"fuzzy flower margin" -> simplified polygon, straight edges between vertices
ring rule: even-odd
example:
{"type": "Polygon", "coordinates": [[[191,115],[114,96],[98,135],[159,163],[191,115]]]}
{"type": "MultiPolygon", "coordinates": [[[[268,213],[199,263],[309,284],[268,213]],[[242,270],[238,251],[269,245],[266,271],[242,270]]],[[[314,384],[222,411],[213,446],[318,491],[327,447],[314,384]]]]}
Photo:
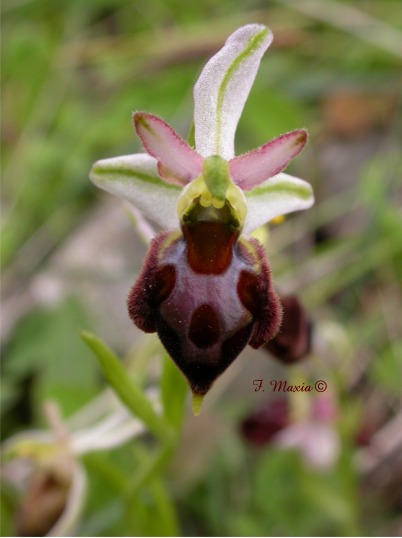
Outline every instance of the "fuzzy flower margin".
{"type": "Polygon", "coordinates": [[[282,172],[292,158],[301,151],[307,140],[307,131],[300,129],[284,134],[249,152],[236,157],[234,151],[234,136],[239,119],[257,72],[261,58],[272,41],[272,33],[264,25],[250,24],[238,29],[229,37],[224,46],[205,66],[194,88],[194,126],[195,148],[191,147],[162,119],[145,112],[134,112],[134,126],[146,152],[97,161],[92,167],[90,178],[99,187],[131,203],[147,217],[161,226],[163,230],[152,242],[143,269],[131,291],[128,300],[129,314],[135,324],[146,332],[157,332],[163,344],[189,382],[194,397],[200,402],[215,380],[231,363],[248,343],[256,349],[277,334],[281,319],[281,307],[271,281],[269,265],[262,247],[256,240],[248,237],[251,232],[276,217],[293,211],[310,208],[314,201],[311,185],[302,180],[282,172]]]}

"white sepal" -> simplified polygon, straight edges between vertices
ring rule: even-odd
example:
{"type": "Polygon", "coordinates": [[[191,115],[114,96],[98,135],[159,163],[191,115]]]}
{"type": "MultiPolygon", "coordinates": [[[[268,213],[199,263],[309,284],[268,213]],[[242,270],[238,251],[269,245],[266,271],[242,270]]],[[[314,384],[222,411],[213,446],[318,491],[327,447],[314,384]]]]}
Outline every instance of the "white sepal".
{"type": "Polygon", "coordinates": [[[236,128],[245,103],[255,78],[261,58],[272,41],[272,34],[267,27],[257,24],[249,24],[238,29],[228,38],[224,46],[216,55],[211,58],[204,68],[194,88],[194,120],[196,149],[198,153],[204,157],[218,155],[228,160],[234,157],[234,140],[236,128]]]}
{"type": "Polygon", "coordinates": [[[314,197],[312,188],[310,184],[303,180],[284,173],[280,173],[262,183],[253,189],[245,193],[248,211],[243,232],[248,235],[254,230],[278,216],[292,212],[307,209],[313,205],[314,201],[314,197]]]}
{"type": "Polygon", "coordinates": [[[181,191],[180,187],[165,182],[160,179],[157,169],[157,161],[152,157],[146,154],[135,154],[96,161],[90,172],[90,178],[95,185],[129,202],[141,211],[144,215],[158,224],[164,229],[177,229],[179,225],[176,207],[178,197],[181,191]]]}

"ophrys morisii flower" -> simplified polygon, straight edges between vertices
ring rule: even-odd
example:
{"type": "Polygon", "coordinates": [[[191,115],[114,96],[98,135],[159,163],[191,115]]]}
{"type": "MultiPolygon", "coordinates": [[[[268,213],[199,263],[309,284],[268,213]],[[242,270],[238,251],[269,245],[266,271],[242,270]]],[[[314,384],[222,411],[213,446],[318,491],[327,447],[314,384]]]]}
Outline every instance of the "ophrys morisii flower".
{"type": "Polygon", "coordinates": [[[191,147],[160,118],[144,112],[134,113],[134,125],[147,153],[118,157],[99,161],[94,164],[90,177],[96,185],[130,202],[164,229],[152,242],[142,271],[130,293],[128,301],[129,313],[135,324],[147,333],[157,331],[164,346],[188,380],[194,395],[203,397],[213,382],[231,363],[248,343],[256,349],[274,336],[280,326],[281,309],[271,282],[270,271],[262,246],[249,236],[252,231],[277,216],[309,207],[314,203],[311,186],[304,181],[281,172],[306,144],[307,132],[302,129],[287,133],[244,155],[234,157],[234,135],[243,107],[256,75],[261,58],[272,40],[272,33],[263,25],[251,24],[240,28],[231,35],[223,47],[205,66],[194,88],[194,112],[195,150],[191,147]]]}

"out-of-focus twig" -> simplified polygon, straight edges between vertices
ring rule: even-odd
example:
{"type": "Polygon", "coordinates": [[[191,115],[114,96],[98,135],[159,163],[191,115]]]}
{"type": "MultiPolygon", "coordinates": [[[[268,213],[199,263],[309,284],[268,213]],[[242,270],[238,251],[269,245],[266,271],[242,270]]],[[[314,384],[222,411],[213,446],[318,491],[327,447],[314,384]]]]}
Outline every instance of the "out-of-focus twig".
{"type": "Polygon", "coordinates": [[[332,0],[277,0],[282,4],[290,7],[309,16],[337,27],[377,46],[401,58],[402,58],[402,32],[387,23],[376,18],[352,6],[332,0]]]}
{"type": "Polygon", "coordinates": [[[394,454],[400,454],[402,449],[402,410],[390,420],[373,436],[369,447],[362,449],[358,452],[358,463],[365,476],[369,475],[375,471],[389,458],[394,454]]]}

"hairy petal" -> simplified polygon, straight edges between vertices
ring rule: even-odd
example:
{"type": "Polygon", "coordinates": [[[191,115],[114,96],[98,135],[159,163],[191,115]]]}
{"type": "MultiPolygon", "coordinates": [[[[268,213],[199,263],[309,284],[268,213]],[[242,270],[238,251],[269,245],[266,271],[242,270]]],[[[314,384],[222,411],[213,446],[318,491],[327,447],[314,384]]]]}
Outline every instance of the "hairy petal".
{"type": "Polygon", "coordinates": [[[244,246],[246,240],[250,248],[253,249],[256,260],[258,260],[259,269],[258,273],[242,272],[237,285],[237,293],[244,306],[253,314],[254,323],[249,345],[255,349],[258,348],[276,335],[280,327],[282,316],[282,309],[277,295],[272,285],[270,268],[262,245],[254,237],[248,240],[242,239],[244,246]]]}
{"type": "Polygon", "coordinates": [[[141,272],[131,290],[127,300],[128,309],[130,317],[135,324],[142,330],[147,333],[155,332],[156,328],[153,311],[161,302],[167,298],[175,284],[175,270],[173,266],[166,265],[161,269],[158,264],[159,260],[159,252],[163,243],[169,238],[169,232],[164,231],[159,234],[152,240],[141,272]]]}
{"type": "Polygon", "coordinates": [[[228,160],[234,157],[234,137],[238,122],[258,69],[261,57],[272,41],[272,34],[265,26],[257,24],[249,24],[238,29],[227,40],[224,46],[205,66],[194,88],[194,117],[196,150],[204,157],[216,154],[228,160]]]}
{"type": "Polygon", "coordinates": [[[158,171],[161,178],[170,183],[183,186],[201,174],[202,166],[202,158],[181,138],[177,134],[166,122],[156,116],[142,112],[136,112],[133,117],[135,129],[143,144],[145,150],[158,161],[158,171]]]}
{"type": "Polygon", "coordinates": [[[260,147],[243,155],[236,157],[229,162],[229,168],[231,177],[238,186],[244,190],[250,190],[266,180],[281,172],[293,158],[302,150],[307,141],[307,132],[303,129],[299,129],[282,135],[272,140],[260,147]]]}
{"type": "Polygon", "coordinates": [[[295,211],[307,209],[313,205],[314,201],[313,191],[311,185],[303,180],[284,173],[280,173],[251,190],[245,193],[248,211],[244,227],[244,233],[249,234],[254,230],[278,216],[286,214],[295,211]]]}
{"type": "Polygon", "coordinates": [[[181,191],[180,187],[164,182],[159,178],[155,159],[146,154],[136,154],[97,161],[93,166],[90,173],[90,178],[95,185],[131,203],[147,217],[151,219],[165,229],[177,229],[179,225],[176,208],[177,200],[181,191]]]}

